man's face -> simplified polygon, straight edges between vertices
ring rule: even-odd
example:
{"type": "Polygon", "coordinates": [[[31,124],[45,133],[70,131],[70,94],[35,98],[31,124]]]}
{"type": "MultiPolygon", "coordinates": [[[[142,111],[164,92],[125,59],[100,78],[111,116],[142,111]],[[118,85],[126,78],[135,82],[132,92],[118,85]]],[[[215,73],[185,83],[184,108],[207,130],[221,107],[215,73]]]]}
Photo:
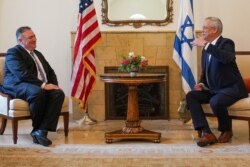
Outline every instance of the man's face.
{"type": "Polygon", "coordinates": [[[36,37],[33,31],[31,30],[26,30],[26,31],[22,33],[21,37],[18,39],[20,44],[25,48],[31,51],[33,51],[36,47],[36,37]]]}
{"type": "Polygon", "coordinates": [[[210,42],[216,38],[217,36],[218,31],[216,27],[213,26],[211,21],[209,20],[205,20],[202,28],[202,35],[205,40],[209,42],[210,42]]]}

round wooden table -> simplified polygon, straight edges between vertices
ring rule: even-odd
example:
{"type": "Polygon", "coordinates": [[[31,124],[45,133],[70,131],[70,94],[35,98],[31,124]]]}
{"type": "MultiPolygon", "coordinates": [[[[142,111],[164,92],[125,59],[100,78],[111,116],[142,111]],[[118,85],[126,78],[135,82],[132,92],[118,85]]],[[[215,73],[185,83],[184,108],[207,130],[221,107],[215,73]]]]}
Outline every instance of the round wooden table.
{"type": "Polygon", "coordinates": [[[105,138],[107,143],[112,143],[114,139],[146,139],[151,140],[156,143],[160,143],[161,133],[157,132],[150,131],[143,128],[140,124],[141,122],[139,118],[138,98],[137,91],[137,86],[141,84],[158,83],[167,81],[166,80],[166,75],[164,74],[148,74],[144,73],[140,74],[139,72],[136,76],[130,76],[130,74],[118,73],[113,74],[109,73],[105,74],[101,74],[100,76],[101,80],[105,82],[106,83],[115,83],[124,84],[128,86],[128,98],[127,117],[125,125],[121,130],[110,132],[105,133],[105,138]]]}

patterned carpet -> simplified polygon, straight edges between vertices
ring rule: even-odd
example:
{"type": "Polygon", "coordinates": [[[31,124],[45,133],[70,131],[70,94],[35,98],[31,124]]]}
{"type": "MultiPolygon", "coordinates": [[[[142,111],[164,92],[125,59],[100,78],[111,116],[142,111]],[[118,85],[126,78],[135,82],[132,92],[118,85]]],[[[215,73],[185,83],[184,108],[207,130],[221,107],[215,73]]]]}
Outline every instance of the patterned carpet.
{"type": "MultiPolygon", "coordinates": [[[[104,131],[109,131],[121,126],[123,122],[116,121],[111,123],[106,121],[93,126],[78,126],[72,122],[70,125],[70,133],[67,142],[64,142],[64,135],[61,127],[57,133],[50,135],[55,143],[50,147],[44,147],[30,143],[30,139],[29,130],[19,131],[24,135],[20,135],[19,142],[16,146],[11,142],[0,143],[0,167],[175,167],[173,166],[182,167],[250,167],[250,147],[246,133],[246,127],[243,132],[239,128],[242,124],[236,127],[233,142],[225,144],[217,144],[204,148],[198,147],[192,138],[194,134],[191,126],[172,121],[167,122],[165,121],[144,121],[144,127],[156,129],[162,133],[162,139],[161,143],[153,143],[146,141],[135,141],[131,142],[126,140],[109,144],[105,144],[103,136],[104,131]],[[240,142],[239,138],[241,133],[244,133],[244,142],[240,142]],[[28,141],[22,144],[22,140],[28,141]]],[[[7,136],[12,136],[7,132],[11,129],[10,127],[2,139],[7,136]]]]}
{"type": "Polygon", "coordinates": [[[198,147],[194,144],[154,144],[149,143],[145,144],[139,143],[128,143],[122,142],[120,143],[94,145],[88,144],[84,145],[84,144],[79,145],[65,144],[47,148],[35,145],[33,147],[25,146],[1,146],[0,153],[0,166],[3,167],[7,166],[16,167],[26,167],[30,166],[39,167],[47,167],[51,166],[56,167],[100,167],[166,167],[170,166],[189,167],[206,167],[210,166],[241,167],[249,167],[250,161],[250,145],[232,145],[228,144],[220,145],[219,144],[205,148],[198,147]]]}

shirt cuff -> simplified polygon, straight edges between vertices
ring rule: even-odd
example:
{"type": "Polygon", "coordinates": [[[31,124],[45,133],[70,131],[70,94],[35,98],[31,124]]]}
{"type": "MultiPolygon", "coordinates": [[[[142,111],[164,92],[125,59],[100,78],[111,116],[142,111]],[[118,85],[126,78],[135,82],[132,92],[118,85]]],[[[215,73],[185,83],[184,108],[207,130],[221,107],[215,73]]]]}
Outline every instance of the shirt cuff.
{"type": "Polygon", "coordinates": [[[209,90],[208,86],[207,88],[204,83],[200,83],[203,90],[209,90]]]}
{"type": "Polygon", "coordinates": [[[46,84],[45,81],[41,86],[41,87],[43,90],[46,84]]]}

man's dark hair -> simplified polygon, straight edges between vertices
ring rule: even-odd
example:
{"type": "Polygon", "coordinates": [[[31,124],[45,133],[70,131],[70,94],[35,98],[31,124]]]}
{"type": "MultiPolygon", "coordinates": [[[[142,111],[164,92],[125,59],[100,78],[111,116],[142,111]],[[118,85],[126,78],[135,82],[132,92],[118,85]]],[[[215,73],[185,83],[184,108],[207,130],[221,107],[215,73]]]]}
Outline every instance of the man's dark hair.
{"type": "Polygon", "coordinates": [[[18,39],[22,34],[24,32],[28,30],[31,30],[31,28],[27,26],[21,26],[23,27],[19,27],[16,31],[16,38],[18,39]]]}

